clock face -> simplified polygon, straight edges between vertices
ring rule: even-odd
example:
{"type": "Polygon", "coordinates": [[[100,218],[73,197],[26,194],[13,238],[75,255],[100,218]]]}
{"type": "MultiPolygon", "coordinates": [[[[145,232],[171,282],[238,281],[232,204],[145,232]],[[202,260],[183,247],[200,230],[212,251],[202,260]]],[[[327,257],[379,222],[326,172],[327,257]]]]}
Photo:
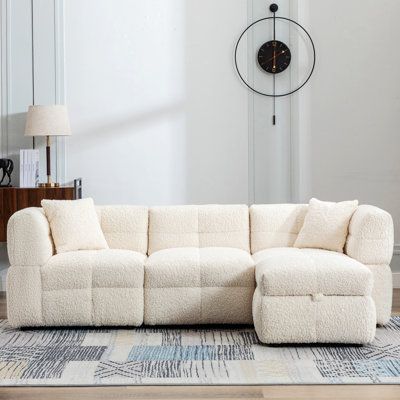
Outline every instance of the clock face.
{"type": "Polygon", "coordinates": [[[269,73],[276,74],[282,72],[289,66],[291,59],[291,53],[287,45],[280,41],[276,40],[272,40],[263,44],[259,49],[257,58],[260,66],[263,70],[269,73]]]}

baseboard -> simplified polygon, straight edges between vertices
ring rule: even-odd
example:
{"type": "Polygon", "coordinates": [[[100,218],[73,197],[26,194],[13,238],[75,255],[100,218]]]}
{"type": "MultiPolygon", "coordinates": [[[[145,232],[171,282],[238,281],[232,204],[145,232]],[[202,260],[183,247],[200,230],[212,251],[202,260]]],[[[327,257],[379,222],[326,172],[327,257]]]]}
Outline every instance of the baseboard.
{"type": "Polygon", "coordinates": [[[400,244],[395,244],[394,246],[393,257],[391,263],[390,263],[392,271],[393,279],[393,287],[396,288],[400,288],[400,244]]]}
{"type": "Polygon", "coordinates": [[[7,269],[9,265],[9,263],[7,253],[6,243],[4,242],[0,242],[0,291],[5,291],[6,289],[6,279],[7,269]]]}
{"type": "Polygon", "coordinates": [[[6,290],[6,281],[7,269],[2,269],[4,270],[0,270],[0,292],[5,292],[6,290]]]}
{"type": "Polygon", "coordinates": [[[392,273],[393,284],[393,288],[400,288],[400,272],[396,272],[392,273]]]}

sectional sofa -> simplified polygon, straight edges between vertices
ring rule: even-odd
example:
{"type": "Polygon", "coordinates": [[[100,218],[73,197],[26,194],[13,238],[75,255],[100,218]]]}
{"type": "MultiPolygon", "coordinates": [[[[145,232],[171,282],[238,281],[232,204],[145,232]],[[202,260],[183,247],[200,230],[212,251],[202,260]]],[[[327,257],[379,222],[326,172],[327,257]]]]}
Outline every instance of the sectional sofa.
{"type": "Polygon", "coordinates": [[[391,216],[381,209],[366,205],[359,206],[351,219],[344,253],[315,249],[298,249],[293,246],[307,211],[307,205],[283,204],[279,205],[218,205],[157,207],[121,206],[97,206],[98,217],[109,248],[104,250],[82,250],[55,254],[49,224],[41,208],[28,208],[13,214],[8,225],[8,249],[10,264],[7,281],[8,318],[12,327],[47,326],[117,326],[204,324],[253,324],[261,341],[266,343],[327,342],[366,343],[373,339],[376,325],[388,322],[391,312],[392,286],[390,264],[393,247],[393,225],[391,216]]]}

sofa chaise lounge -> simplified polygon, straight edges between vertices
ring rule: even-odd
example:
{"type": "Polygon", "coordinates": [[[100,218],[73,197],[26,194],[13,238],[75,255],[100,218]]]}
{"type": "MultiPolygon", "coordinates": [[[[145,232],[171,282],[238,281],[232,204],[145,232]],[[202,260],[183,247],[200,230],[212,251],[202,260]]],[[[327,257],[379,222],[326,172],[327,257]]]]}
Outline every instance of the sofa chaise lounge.
{"type": "Polygon", "coordinates": [[[344,253],[315,249],[300,249],[292,247],[305,219],[308,205],[283,204],[279,205],[221,205],[148,207],[132,206],[96,206],[101,227],[109,247],[103,250],[81,250],[55,254],[49,223],[41,208],[28,208],[13,214],[8,225],[8,249],[10,264],[7,280],[8,320],[13,327],[46,326],[122,326],[194,324],[253,324],[260,339],[264,343],[328,342],[367,343],[373,339],[376,325],[388,322],[391,312],[392,290],[390,263],[393,247],[393,225],[391,216],[381,209],[366,205],[359,206],[351,218],[344,253]]]}

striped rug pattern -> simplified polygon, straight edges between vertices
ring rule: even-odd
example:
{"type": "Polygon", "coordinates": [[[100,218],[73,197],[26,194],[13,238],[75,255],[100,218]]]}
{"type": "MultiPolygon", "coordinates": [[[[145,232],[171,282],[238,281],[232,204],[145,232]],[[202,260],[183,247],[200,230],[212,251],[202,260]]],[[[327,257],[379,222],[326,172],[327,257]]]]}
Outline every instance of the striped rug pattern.
{"type": "Polygon", "coordinates": [[[371,345],[363,346],[323,345],[305,346],[269,346],[259,343],[253,327],[201,327],[195,328],[181,327],[105,329],[82,328],[38,329],[12,329],[5,320],[0,320],[0,385],[128,385],[241,384],[329,384],[346,383],[350,384],[389,383],[400,384],[400,317],[394,317],[387,326],[378,328],[375,340],[371,345]]]}

